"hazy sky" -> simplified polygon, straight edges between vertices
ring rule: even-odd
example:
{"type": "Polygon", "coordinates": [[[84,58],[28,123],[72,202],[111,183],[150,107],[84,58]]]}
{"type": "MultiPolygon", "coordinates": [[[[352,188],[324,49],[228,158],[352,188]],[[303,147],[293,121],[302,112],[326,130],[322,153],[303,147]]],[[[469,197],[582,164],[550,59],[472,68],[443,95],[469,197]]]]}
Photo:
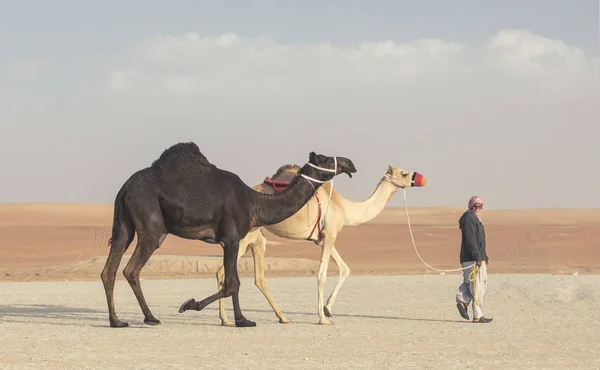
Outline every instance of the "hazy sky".
{"type": "MultiPolygon", "coordinates": [[[[151,164],[165,148],[179,141],[195,141],[213,164],[238,174],[248,185],[254,185],[286,163],[306,163],[309,151],[352,158],[358,170],[354,178],[338,177],[335,183],[339,192],[351,200],[362,200],[370,195],[390,164],[423,173],[429,181],[426,188],[408,190],[409,205],[464,207],[470,195],[481,195],[489,208],[571,207],[600,208],[600,126],[600,82],[598,78],[598,0],[535,0],[327,1],[153,1],[3,1],[0,17],[0,202],[77,202],[112,203],[120,186],[134,172],[151,164]]],[[[391,205],[403,205],[402,193],[396,194],[391,205]]]]}

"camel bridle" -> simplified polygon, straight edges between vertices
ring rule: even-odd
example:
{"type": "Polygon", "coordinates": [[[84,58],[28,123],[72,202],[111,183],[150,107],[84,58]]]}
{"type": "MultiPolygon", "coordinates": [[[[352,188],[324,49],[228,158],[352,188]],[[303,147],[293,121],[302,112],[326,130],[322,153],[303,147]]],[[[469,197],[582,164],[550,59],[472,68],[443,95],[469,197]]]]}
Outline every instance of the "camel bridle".
{"type": "MultiPolygon", "coordinates": [[[[334,176],[329,180],[324,181],[315,179],[304,174],[300,176],[304,177],[315,190],[315,196],[317,200],[319,211],[320,212],[321,204],[319,198],[318,200],[317,191],[313,183],[314,182],[323,184],[328,181],[331,181],[331,184],[327,206],[325,212],[320,220],[318,218],[316,223],[321,223],[319,230],[318,243],[322,240],[322,232],[325,227],[325,221],[331,201],[332,194],[334,186],[334,179],[337,172],[338,166],[337,157],[334,156],[334,169],[329,169],[318,166],[309,162],[307,164],[312,167],[318,170],[326,172],[333,172],[334,176]]],[[[312,237],[312,231],[311,234],[312,237]]]]}
{"type": "MultiPolygon", "coordinates": [[[[404,179],[393,175],[389,173],[386,173],[383,178],[385,180],[394,186],[398,188],[404,188],[407,186],[403,185],[399,185],[396,181],[397,180],[404,180],[404,179]]],[[[414,179],[416,175],[414,172],[411,181],[411,187],[414,183],[414,179]]]]}
{"type": "MultiPolygon", "coordinates": [[[[337,172],[337,157],[333,157],[334,159],[334,169],[329,169],[318,166],[310,162],[306,163],[310,166],[318,170],[326,172],[334,172],[334,177],[337,172]]],[[[329,180],[318,180],[303,174],[300,175],[305,178],[313,188],[314,189],[315,188],[313,182],[322,184],[328,181],[332,181],[332,188],[333,186],[333,177],[329,180]]]]}

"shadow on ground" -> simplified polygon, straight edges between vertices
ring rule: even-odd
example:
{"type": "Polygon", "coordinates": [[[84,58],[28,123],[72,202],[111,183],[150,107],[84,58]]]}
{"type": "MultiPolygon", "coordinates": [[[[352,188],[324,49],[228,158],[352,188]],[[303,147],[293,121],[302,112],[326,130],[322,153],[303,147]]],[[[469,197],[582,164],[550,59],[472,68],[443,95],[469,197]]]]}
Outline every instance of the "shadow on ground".
{"type": "MultiPolygon", "coordinates": [[[[353,314],[333,314],[330,319],[333,319],[336,317],[350,317],[357,318],[376,319],[393,320],[416,321],[434,322],[453,323],[470,323],[470,321],[464,320],[450,320],[440,319],[420,318],[410,317],[388,316],[371,315],[353,314]]],[[[296,315],[313,316],[318,317],[316,313],[310,312],[287,312],[287,311],[283,314],[287,315],[296,315]]],[[[243,309],[243,312],[271,313],[275,314],[270,310],[253,309],[243,309]]],[[[218,312],[218,308],[207,307],[201,311],[211,311],[218,312]]],[[[233,313],[232,310],[226,309],[227,314],[229,319],[233,321],[232,317],[233,313]]],[[[216,320],[220,320],[218,316],[216,320]]]]}
{"type": "MultiPolygon", "coordinates": [[[[71,307],[60,305],[0,305],[0,319],[5,322],[26,323],[32,323],[32,318],[37,323],[64,326],[82,326],[103,327],[110,328],[107,311],[101,310],[77,307],[71,307]]],[[[140,328],[149,328],[151,327],[143,323],[143,315],[141,313],[126,312],[122,312],[120,316],[123,320],[128,321],[131,327],[140,328]],[[129,320],[128,317],[137,317],[133,320],[129,320]]],[[[166,317],[169,323],[187,325],[214,326],[221,326],[217,323],[213,323],[190,321],[182,317],[177,319],[175,315],[166,317]]]]}

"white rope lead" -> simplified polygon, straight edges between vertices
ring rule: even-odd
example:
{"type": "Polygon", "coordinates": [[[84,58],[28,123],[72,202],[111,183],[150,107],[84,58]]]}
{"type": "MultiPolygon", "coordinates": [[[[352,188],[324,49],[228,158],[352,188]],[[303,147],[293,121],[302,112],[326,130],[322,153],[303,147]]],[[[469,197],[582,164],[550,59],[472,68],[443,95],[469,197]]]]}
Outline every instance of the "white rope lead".
{"type": "Polygon", "coordinates": [[[443,272],[449,272],[460,271],[468,269],[476,265],[476,262],[471,265],[467,266],[463,268],[451,269],[438,269],[431,266],[424,261],[420,255],[417,249],[415,241],[413,236],[410,219],[409,217],[407,199],[406,194],[406,190],[407,189],[403,188],[405,204],[405,207],[408,225],[409,231],[413,246],[417,255],[423,264],[424,264],[431,269],[436,271],[443,272]]]}

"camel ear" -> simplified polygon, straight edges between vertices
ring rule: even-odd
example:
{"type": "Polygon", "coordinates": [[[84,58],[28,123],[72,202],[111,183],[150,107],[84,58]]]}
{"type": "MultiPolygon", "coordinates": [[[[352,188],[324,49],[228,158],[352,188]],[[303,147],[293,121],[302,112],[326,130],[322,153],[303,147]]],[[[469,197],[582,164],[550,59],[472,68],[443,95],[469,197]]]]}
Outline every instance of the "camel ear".
{"type": "Polygon", "coordinates": [[[314,163],[312,164],[317,164],[315,163],[316,161],[316,154],[314,151],[309,153],[309,162],[314,163]]]}
{"type": "Polygon", "coordinates": [[[388,164],[388,170],[390,173],[393,172],[393,168],[394,169],[392,165],[390,164],[388,164]]]}

